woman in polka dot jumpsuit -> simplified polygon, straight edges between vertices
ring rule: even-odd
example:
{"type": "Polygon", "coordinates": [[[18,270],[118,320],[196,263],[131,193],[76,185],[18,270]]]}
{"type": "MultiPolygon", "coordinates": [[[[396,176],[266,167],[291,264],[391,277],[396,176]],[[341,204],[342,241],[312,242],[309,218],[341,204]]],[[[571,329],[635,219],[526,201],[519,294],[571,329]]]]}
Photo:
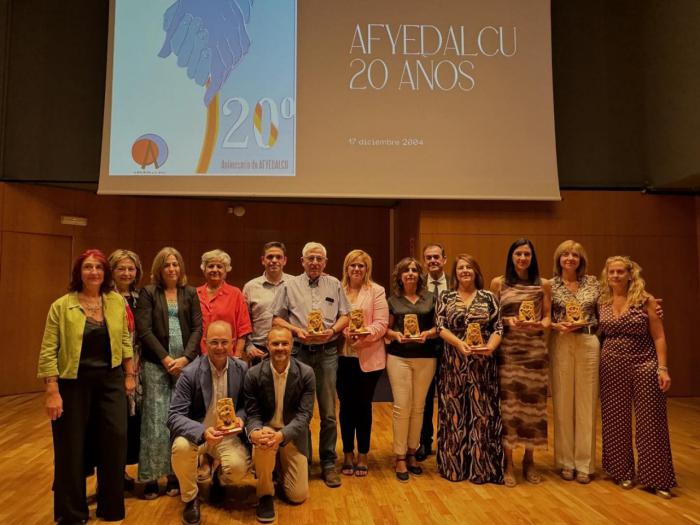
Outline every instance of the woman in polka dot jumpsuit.
{"type": "Polygon", "coordinates": [[[632,488],[635,478],[635,469],[632,442],[632,410],[634,409],[636,424],[635,440],[638,456],[637,481],[664,497],[671,497],[670,489],[676,485],[669,438],[665,392],[669,389],[671,381],[667,366],[667,350],[662,322],[656,312],[654,299],[646,292],[639,265],[627,257],[615,256],[607,259],[601,278],[601,295],[599,305],[599,317],[603,344],[600,365],[600,391],[603,444],[603,469],[625,489],[632,488]]]}

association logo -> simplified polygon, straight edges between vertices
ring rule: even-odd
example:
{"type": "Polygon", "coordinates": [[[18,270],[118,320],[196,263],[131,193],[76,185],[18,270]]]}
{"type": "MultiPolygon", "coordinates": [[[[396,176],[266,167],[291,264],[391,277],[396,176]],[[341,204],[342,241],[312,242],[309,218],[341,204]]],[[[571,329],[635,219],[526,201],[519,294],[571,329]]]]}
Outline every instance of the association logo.
{"type": "Polygon", "coordinates": [[[146,170],[148,166],[152,166],[156,169],[160,169],[165,163],[168,157],[168,146],[164,139],[158,135],[149,133],[142,135],[135,140],[131,148],[131,152],[134,162],[140,166],[141,170],[146,170]]]}

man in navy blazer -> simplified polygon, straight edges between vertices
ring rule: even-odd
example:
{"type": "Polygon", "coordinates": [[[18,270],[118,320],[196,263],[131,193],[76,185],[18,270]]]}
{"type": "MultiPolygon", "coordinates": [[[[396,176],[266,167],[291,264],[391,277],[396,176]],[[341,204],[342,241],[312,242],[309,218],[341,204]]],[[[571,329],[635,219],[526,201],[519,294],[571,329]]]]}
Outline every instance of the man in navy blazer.
{"type": "Polygon", "coordinates": [[[200,523],[200,514],[197,481],[197,468],[199,455],[206,453],[220,462],[220,468],[214,474],[214,486],[239,483],[249,470],[249,454],[238,434],[228,435],[216,429],[217,413],[217,400],[230,397],[234,404],[238,426],[242,429],[245,425],[246,415],[243,393],[244,378],[247,368],[245,363],[229,356],[233,343],[232,328],[228,322],[219,320],[211,323],[207,328],[206,341],[208,355],[198,357],[184,369],[174,389],[167,423],[171,433],[172,447],[172,467],[179,481],[182,500],[185,504],[182,521],[186,525],[196,525],[200,523]]]}
{"type": "Polygon", "coordinates": [[[313,412],[315,385],[315,375],[311,367],[291,357],[293,342],[291,331],[287,328],[273,325],[268,335],[267,346],[270,357],[250,369],[245,377],[244,392],[247,417],[246,429],[253,446],[253,458],[258,479],[257,492],[259,500],[256,516],[260,522],[270,522],[275,520],[274,499],[274,489],[272,475],[279,455],[281,470],[281,484],[288,500],[294,503],[301,503],[308,497],[308,458],[309,454],[307,437],[313,412]]]}

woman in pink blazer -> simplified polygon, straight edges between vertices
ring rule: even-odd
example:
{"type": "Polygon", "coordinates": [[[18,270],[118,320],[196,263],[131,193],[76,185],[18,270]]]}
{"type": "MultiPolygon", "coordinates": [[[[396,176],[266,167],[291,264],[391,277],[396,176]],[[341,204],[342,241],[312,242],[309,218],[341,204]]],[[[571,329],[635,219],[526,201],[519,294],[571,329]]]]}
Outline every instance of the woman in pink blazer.
{"type": "Polygon", "coordinates": [[[342,474],[363,477],[368,474],[367,455],[369,451],[372,420],[372,401],[376,385],[386,365],[386,354],[383,340],[388,324],[389,313],[384,288],[371,280],[372,258],[363,250],[352,250],[346,255],[343,266],[342,285],[352,309],[350,326],[345,329],[345,341],[339,357],[336,386],[340,403],[339,416],[344,455],[342,474]],[[362,311],[362,329],[353,328],[353,319],[359,319],[358,311],[362,311]],[[357,439],[358,455],[355,459],[355,439],[357,439]]]}

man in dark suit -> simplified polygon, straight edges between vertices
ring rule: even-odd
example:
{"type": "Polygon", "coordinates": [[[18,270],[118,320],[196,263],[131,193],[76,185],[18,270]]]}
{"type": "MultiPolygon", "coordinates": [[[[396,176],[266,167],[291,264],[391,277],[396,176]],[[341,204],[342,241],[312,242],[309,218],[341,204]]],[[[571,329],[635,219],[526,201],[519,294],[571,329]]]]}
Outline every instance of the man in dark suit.
{"type": "Polygon", "coordinates": [[[172,466],[180,484],[181,498],[185,504],[182,521],[186,525],[196,525],[200,523],[200,514],[197,481],[197,471],[198,459],[201,454],[207,454],[220,462],[220,467],[214,474],[211,498],[222,494],[221,485],[236,484],[248,473],[249,454],[238,434],[228,434],[216,429],[217,417],[217,401],[224,398],[232,398],[236,411],[236,424],[242,430],[245,423],[246,415],[243,399],[243,387],[247,366],[241,360],[230,357],[233,344],[232,328],[228,322],[218,320],[208,326],[206,337],[207,355],[199,356],[183,370],[174,390],[167,423],[171,433],[172,447],[172,466]]]}
{"type": "Polygon", "coordinates": [[[308,497],[308,447],[307,436],[313,412],[315,385],[315,376],[312,368],[291,357],[293,342],[291,330],[274,324],[267,336],[267,347],[270,358],[249,369],[244,382],[244,392],[247,421],[246,428],[248,436],[254,447],[253,459],[258,480],[257,493],[259,500],[256,516],[259,522],[270,522],[275,520],[273,474],[278,456],[281,464],[281,482],[286,498],[293,503],[301,503],[308,497]]]}
{"type": "MultiPolygon", "coordinates": [[[[449,289],[449,278],[444,271],[444,267],[447,261],[444,248],[441,244],[437,243],[426,244],[423,250],[423,260],[427,272],[426,279],[426,288],[434,294],[436,303],[441,293],[449,289]]],[[[421,433],[420,445],[415,455],[418,461],[423,461],[433,453],[432,446],[434,431],[433,419],[435,391],[440,369],[440,356],[442,352],[443,341],[438,337],[431,342],[435,345],[438,365],[426,396],[421,433]]]]}

